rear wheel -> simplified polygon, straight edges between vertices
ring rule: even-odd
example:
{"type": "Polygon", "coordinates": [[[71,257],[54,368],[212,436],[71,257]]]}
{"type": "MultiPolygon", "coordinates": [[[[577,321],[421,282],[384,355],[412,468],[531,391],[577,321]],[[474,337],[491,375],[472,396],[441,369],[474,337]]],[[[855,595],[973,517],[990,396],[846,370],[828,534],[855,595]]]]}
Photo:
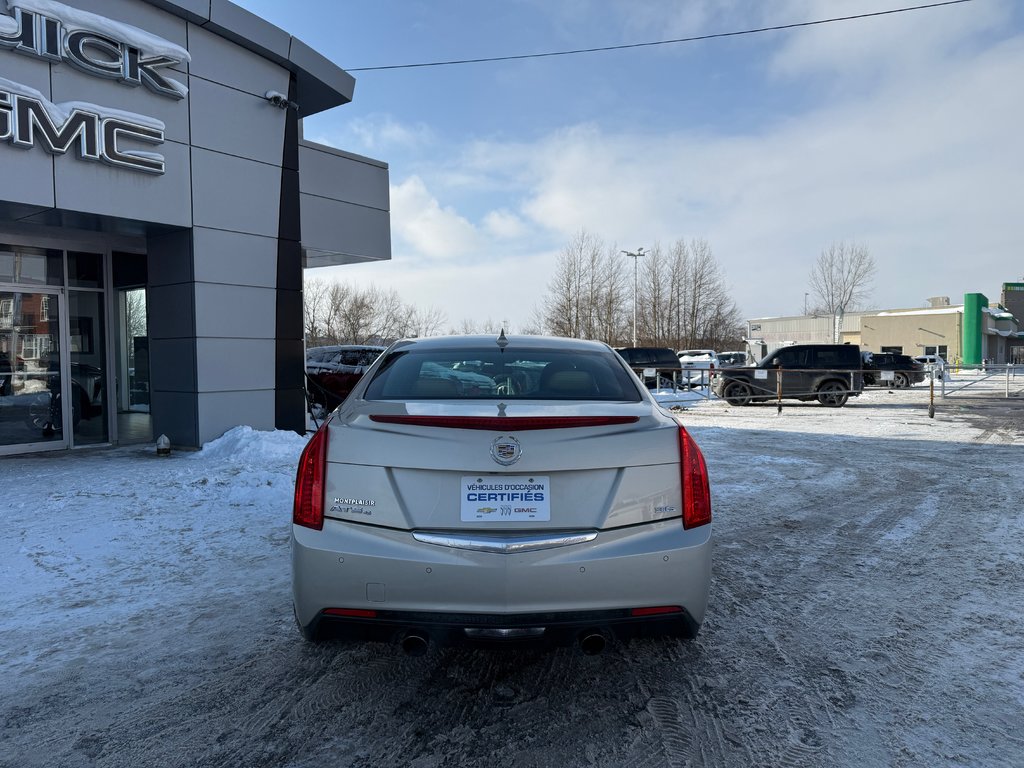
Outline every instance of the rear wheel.
{"type": "Polygon", "coordinates": [[[843,383],[836,381],[830,381],[822,384],[819,388],[817,393],[818,401],[823,405],[829,407],[840,407],[846,404],[849,396],[848,390],[843,383]]]}
{"type": "Polygon", "coordinates": [[[751,403],[752,395],[751,388],[745,383],[738,381],[730,381],[725,386],[723,390],[723,397],[730,405],[739,406],[745,406],[751,403]]]}

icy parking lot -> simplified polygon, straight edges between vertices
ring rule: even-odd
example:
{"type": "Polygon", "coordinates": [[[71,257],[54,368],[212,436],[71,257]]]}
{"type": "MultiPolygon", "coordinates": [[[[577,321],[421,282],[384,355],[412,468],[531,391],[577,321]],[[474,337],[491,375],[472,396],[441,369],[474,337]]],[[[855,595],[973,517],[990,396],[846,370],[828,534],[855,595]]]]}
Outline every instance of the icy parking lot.
{"type": "Polygon", "coordinates": [[[411,659],[390,645],[305,644],[293,626],[289,595],[288,533],[294,467],[304,440],[292,434],[235,430],[199,452],[157,459],[149,446],[0,459],[0,586],[0,766],[419,766],[1020,766],[1024,752],[1024,470],[1024,424],[1015,401],[943,400],[929,420],[925,387],[904,391],[873,390],[840,410],[799,403],[738,408],[703,402],[679,414],[706,454],[714,493],[715,566],[709,615],[697,641],[647,640],[587,658],[574,649],[485,651],[443,650],[411,659]]]}

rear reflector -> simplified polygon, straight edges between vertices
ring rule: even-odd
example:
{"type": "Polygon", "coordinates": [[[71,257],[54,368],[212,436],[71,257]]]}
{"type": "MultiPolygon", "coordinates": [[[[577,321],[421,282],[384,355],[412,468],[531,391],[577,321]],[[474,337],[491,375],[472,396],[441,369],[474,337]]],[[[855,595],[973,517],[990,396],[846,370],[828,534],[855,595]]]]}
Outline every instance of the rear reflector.
{"type": "Polygon", "coordinates": [[[326,459],[329,422],[325,422],[310,440],[300,456],[295,486],[293,509],[293,524],[317,530],[322,530],[324,521],[324,477],[326,469],[326,459]]]}
{"type": "Polygon", "coordinates": [[[637,617],[677,613],[682,613],[682,608],[678,606],[656,606],[658,607],[635,608],[630,610],[631,616],[637,617]]]}
{"type": "Polygon", "coordinates": [[[634,416],[586,416],[564,417],[466,417],[444,416],[380,415],[371,415],[370,420],[380,423],[429,427],[482,430],[505,432],[532,430],[611,426],[636,423],[639,419],[634,416]]]}
{"type": "Polygon", "coordinates": [[[375,610],[363,609],[328,608],[323,611],[323,615],[363,618],[377,618],[377,613],[375,610]]]}
{"type": "Polygon", "coordinates": [[[684,428],[680,426],[679,431],[680,463],[680,471],[683,496],[683,522],[685,530],[710,523],[712,518],[710,490],[705,460],[697,444],[684,428]]]}

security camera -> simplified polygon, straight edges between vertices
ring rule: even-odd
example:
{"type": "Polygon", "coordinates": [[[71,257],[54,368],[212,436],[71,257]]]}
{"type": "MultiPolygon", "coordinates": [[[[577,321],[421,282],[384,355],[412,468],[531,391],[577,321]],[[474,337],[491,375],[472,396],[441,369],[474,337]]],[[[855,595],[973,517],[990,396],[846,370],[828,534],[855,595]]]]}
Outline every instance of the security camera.
{"type": "Polygon", "coordinates": [[[266,92],[265,97],[271,104],[281,109],[293,108],[297,108],[297,104],[290,101],[285,94],[272,90],[266,92]]]}

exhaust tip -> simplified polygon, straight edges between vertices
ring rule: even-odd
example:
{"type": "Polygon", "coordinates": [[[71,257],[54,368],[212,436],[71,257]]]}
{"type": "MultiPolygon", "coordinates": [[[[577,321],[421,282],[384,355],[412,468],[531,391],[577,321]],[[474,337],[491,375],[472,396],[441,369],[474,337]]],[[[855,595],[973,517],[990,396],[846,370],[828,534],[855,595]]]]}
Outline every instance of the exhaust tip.
{"type": "Polygon", "coordinates": [[[429,646],[429,641],[427,636],[419,633],[409,633],[402,639],[401,644],[402,649],[406,655],[413,657],[420,657],[426,654],[429,646]]]}
{"type": "Polygon", "coordinates": [[[581,636],[579,643],[580,648],[584,654],[592,656],[601,654],[605,649],[607,642],[605,636],[598,632],[591,632],[581,636]]]}

